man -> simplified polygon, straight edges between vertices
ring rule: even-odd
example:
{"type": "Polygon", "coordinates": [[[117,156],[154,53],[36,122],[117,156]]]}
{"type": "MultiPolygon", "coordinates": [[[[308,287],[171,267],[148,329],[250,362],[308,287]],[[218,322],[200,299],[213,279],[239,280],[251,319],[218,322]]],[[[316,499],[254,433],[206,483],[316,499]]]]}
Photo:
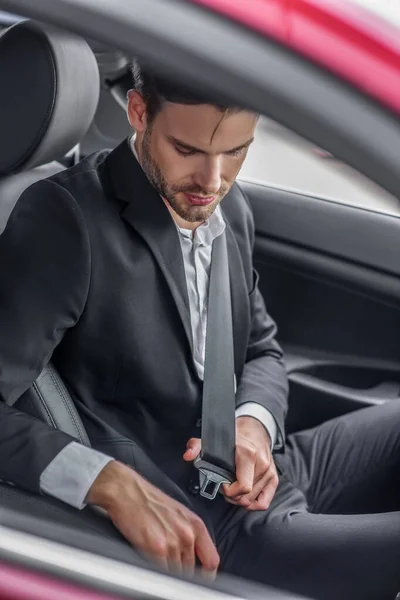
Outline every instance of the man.
{"type": "Polygon", "coordinates": [[[197,561],[212,577],[217,569],[323,599],[392,598],[400,581],[400,511],[400,402],[358,412],[284,439],[284,420],[287,408],[287,380],[273,320],[267,315],[252,268],[254,226],[248,201],[234,182],[254,136],[258,116],[238,108],[213,105],[142,70],[134,63],[134,89],[129,93],[128,116],[136,135],[111,152],[101,152],[27,190],[20,199],[0,240],[0,390],[3,400],[17,399],[31,384],[51,357],[75,401],[94,448],[85,448],[69,437],[1,402],[0,451],[0,478],[37,492],[49,494],[80,509],[86,503],[101,506],[130,543],[168,569],[190,571],[197,561]],[[212,242],[221,235],[226,237],[231,286],[236,390],[236,480],[211,502],[195,494],[193,461],[200,452],[200,426],[208,289],[212,242]]]}

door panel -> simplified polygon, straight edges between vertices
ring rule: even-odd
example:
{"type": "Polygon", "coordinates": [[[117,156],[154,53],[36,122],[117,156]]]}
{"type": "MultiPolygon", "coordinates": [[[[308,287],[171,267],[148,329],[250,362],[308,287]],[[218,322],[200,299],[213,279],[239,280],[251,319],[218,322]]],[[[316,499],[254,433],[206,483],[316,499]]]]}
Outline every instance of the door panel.
{"type": "Polygon", "coordinates": [[[260,288],[270,313],[277,322],[279,330],[278,338],[285,351],[290,383],[290,407],[287,422],[287,432],[313,426],[327,419],[358,408],[397,399],[400,393],[400,219],[250,182],[240,182],[252,206],[256,225],[254,264],[260,275],[260,288]]]}

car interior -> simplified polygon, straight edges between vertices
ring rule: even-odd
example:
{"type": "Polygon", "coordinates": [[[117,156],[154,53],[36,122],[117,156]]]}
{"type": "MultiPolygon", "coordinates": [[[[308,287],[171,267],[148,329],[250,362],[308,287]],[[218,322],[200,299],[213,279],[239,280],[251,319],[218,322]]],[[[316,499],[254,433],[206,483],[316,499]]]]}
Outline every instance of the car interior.
{"type": "MultiPolygon", "coordinates": [[[[287,433],[315,426],[339,415],[400,397],[400,266],[397,258],[400,252],[399,218],[340,203],[274,187],[262,182],[239,180],[239,184],[251,202],[256,225],[255,266],[260,276],[260,287],[269,311],[277,321],[290,381],[290,407],[287,419],[287,433]]],[[[103,148],[111,148],[131,132],[124,111],[126,94],[130,86],[129,59],[124,53],[39,23],[21,21],[0,31],[0,80],[2,84],[0,122],[0,234],[20,194],[30,185],[67,167],[82,157],[103,148]]],[[[137,564],[139,560],[105,516],[88,508],[76,511],[51,498],[38,497],[4,482],[0,486],[0,505],[15,528],[60,540],[82,549],[93,549],[106,556],[137,564]],[[99,535],[108,540],[107,545],[99,546],[99,535]]],[[[16,403],[17,407],[74,436],[86,446],[90,443],[67,388],[50,362],[34,384],[16,403]]]]}

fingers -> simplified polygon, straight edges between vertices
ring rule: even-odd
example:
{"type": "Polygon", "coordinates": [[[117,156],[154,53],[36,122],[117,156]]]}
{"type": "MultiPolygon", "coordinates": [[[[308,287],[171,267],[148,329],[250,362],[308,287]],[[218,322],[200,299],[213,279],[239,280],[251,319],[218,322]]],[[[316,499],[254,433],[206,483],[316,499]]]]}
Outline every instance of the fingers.
{"type": "Polygon", "coordinates": [[[182,571],[189,575],[194,573],[195,565],[195,544],[196,534],[192,523],[189,521],[186,526],[181,528],[177,527],[177,531],[179,538],[179,559],[182,569],[182,571]]]}
{"type": "Polygon", "coordinates": [[[167,558],[168,566],[168,571],[172,573],[179,574],[183,573],[182,555],[179,540],[175,540],[177,541],[169,547],[168,552],[168,560],[167,558]]]}
{"type": "Polygon", "coordinates": [[[242,497],[243,501],[243,506],[248,506],[257,499],[262,490],[269,484],[270,480],[275,479],[276,469],[273,460],[271,461],[267,455],[258,454],[255,470],[255,476],[252,489],[250,493],[242,497]]]}
{"type": "Polygon", "coordinates": [[[220,560],[219,555],[207,529],[204,524],[200,519],[196,519],[195,524],[196,537],[195,540],[195,552],[202,565],[202,574],[209,579],[214,579],[217,573],[220,560]]]}
{"type": "Polygon", "coordinates": [[[246,494],[239,493],[238,495],[233,495],[235,491],[233,488],[233,484],[225,484],[224,492],[226,499],[237,505],[248,507],[259,495],[267,484],[269,479],[271,476],[268,470],[267,473],[263,472],[261,476],[258,472],[257,474],[257,467],[255,470],[256,474],[252,489],[250,493],[246,494]],[[225,487],[227,491],[225,493],[225,487]]]}
{"type": "Polygon", "coordinates": [[[240,490],[239,482],[230,485],[224,485],[223,490],[225,495],[226,501],[235,505],[244,507],[249,510],[264,510],[268,509],[273,498],[279,481],[274,462],[269,460],[268,456],[259,455],[254,470],[254,476],[253,485],[251,491],[246,494],[237,491],[240,490]]]}
{"type": "Polygon", "coordinates": [[[167,571],[169,571],[170,565],[168,558],[168,547],[166,543],[160,538],[157,542],[150,544],[148,549],[146,549],[145,554],[155,562],[160,569],[167,571]]]}
{"type": "Polygon", "coordinates": [[[168,543],[159,545],[161,546],[156,553],[157,562],[169,571],[173,573],[184,573],[188,575],[193,574],[195,569],[196,555],[197,555],[202,565],[202,574],[208,579],[214,580],[215,578],[219,564],[219,556],[214,544],[203,522],[197,516],[193,515],[192,522],[185,527],[175,529],[176,536],[169,536],[168,543]]]}
{"type": "Polygon", "coordinates": [[[271,503],[275,494],[278,484],[279,480],[276,471],[273,471],[269,476],[265,485],[261,491],[254,497],[248,506],[248,510],[256,511],[257,510],[267,510],[271,503]]]}
{"type": "Polygon", "coordinates": [[[244,496],[240,499],[240,503],[244,506],[250,506],[253,502],[257,500],[260,495],[267,486],[271,478],[271,475],[268,471],[254,486],[252,491],[249,495],[244,496]]]}
{"type": "Polygon", "coordinates": [[[182,564],[184,573],[189,576],[194,575],[195,565],[195,554],[194,543],[192,546],[187,548],[183,550],[181,557],[182,564]]]}
{"type": "Polygon", "coordinates": [[[193,573],[195,568],[195,535],[192,526],[188,523],[180,527],[178,525],[174,531],[162,532],[160,531],[155,540],[147,540],[151,549],[150,555],[160,568],[174,574],[179,574],[184,573],[189,575],[193,573]]]}
{"type": "Polygon", "coordinates": [[[236,474],[237,480],[230,485],[224,485],[224,493],[229,498],[236,498],[248,494],[252,491],[255,475],[255,470],[257,455],[256,448],[250,445],[245,445],[241,446],[237,445],[236,450],[236,474]]]}
{"type": "MultiPolygon", "coordinates": [[[[205,572],[214,578],[219,564],[219,555],[202,520],[190,510],[165,494],[136,473],[127,468],[123,471],[124,476],[117,487],[120,492],[113,497],[113,502],[108,505],[107,512],[115,526],[137,551],[150,558],[161,568],[168,571],[189,573],[194,572],[197,554],[205,572]],[[132,513],[132,505],[135,509],[132,513]]],[[[198,453],[200,445],[198,439],[191,439],[188,444],[189,448],[198,453]]]]}
{"type": "Polygon", "coordinates": [[[201,448],[201,440],[197,438],[192,438],[187,442],[186,451],[183,456],[184,460],[190,462],[194,460],[200,454],[201,448]]]}
{"type": "Polygon", "coordinates": [[[212,582],[213,581],[216,579],[217,571],[218,570],[212,571],[208,571],[203,568],[201,570],[201,574],[203,578],[204,579],[205,579],[212,582]]]}

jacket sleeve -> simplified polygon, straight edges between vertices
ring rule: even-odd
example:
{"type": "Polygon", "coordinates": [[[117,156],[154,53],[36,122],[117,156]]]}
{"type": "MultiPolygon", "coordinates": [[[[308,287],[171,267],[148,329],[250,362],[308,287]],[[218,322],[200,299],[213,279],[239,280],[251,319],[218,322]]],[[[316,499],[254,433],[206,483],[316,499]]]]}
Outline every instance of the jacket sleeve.
{"type": "Polygon", "coordinates": [[[274,450],[281,449],[284,442],[284,423],[288,406],[288,382],[286,370],[283,361],[283,353],[275,338],[277,331],[276,324],[268,314],[261,294],[258,288],[257,278],[256,276],[254,288],[250,295],[251,327],[244,368],[238,387],[236,398],[237,407],[247,402],[254,402],[263,406],[271,413],[275,420],[278,428],[278,442],[274,450]]]}
{"type": "Polygon", "coordinates": [[[90,246],[83,216],[77,203],[65,189],[52,181],[46,180],[33,185],[20,197],[0,238],[0,461],[0,478],[32,491],[40,492],[40,475],[57,454],[74,439],[70,436],[53,429],[36,419],[7,404],[13,402],[30,387],[52,355],[54,349],[59,343],[65,332],[77,322],[85,306],[90,281],[90,246]]]}
{"type": "Polygon", "coordinates": [[[285,366],[283,360],[283,353],[276,339],[277,327],[274,321],[268,313],[258,285],[259,277],[252,265],[252,257],[254,245],[255,231],[253,216],[250,204],[242,190],[239,187],[241,200],[240,207],[243,211],[239,213],[236,230],[241,232],[239,245],[245,258],[244,261],[248,276],[252,284],[249,288],[250,317],[251,321],[245,363],[236,394],[236,408],[248,402],[255,402],[266,408],[273,417],[277,426],[277,437],[274,451],[283,449],[285,438],[284,423],[288,408],[288,380],[285,366]]]}

